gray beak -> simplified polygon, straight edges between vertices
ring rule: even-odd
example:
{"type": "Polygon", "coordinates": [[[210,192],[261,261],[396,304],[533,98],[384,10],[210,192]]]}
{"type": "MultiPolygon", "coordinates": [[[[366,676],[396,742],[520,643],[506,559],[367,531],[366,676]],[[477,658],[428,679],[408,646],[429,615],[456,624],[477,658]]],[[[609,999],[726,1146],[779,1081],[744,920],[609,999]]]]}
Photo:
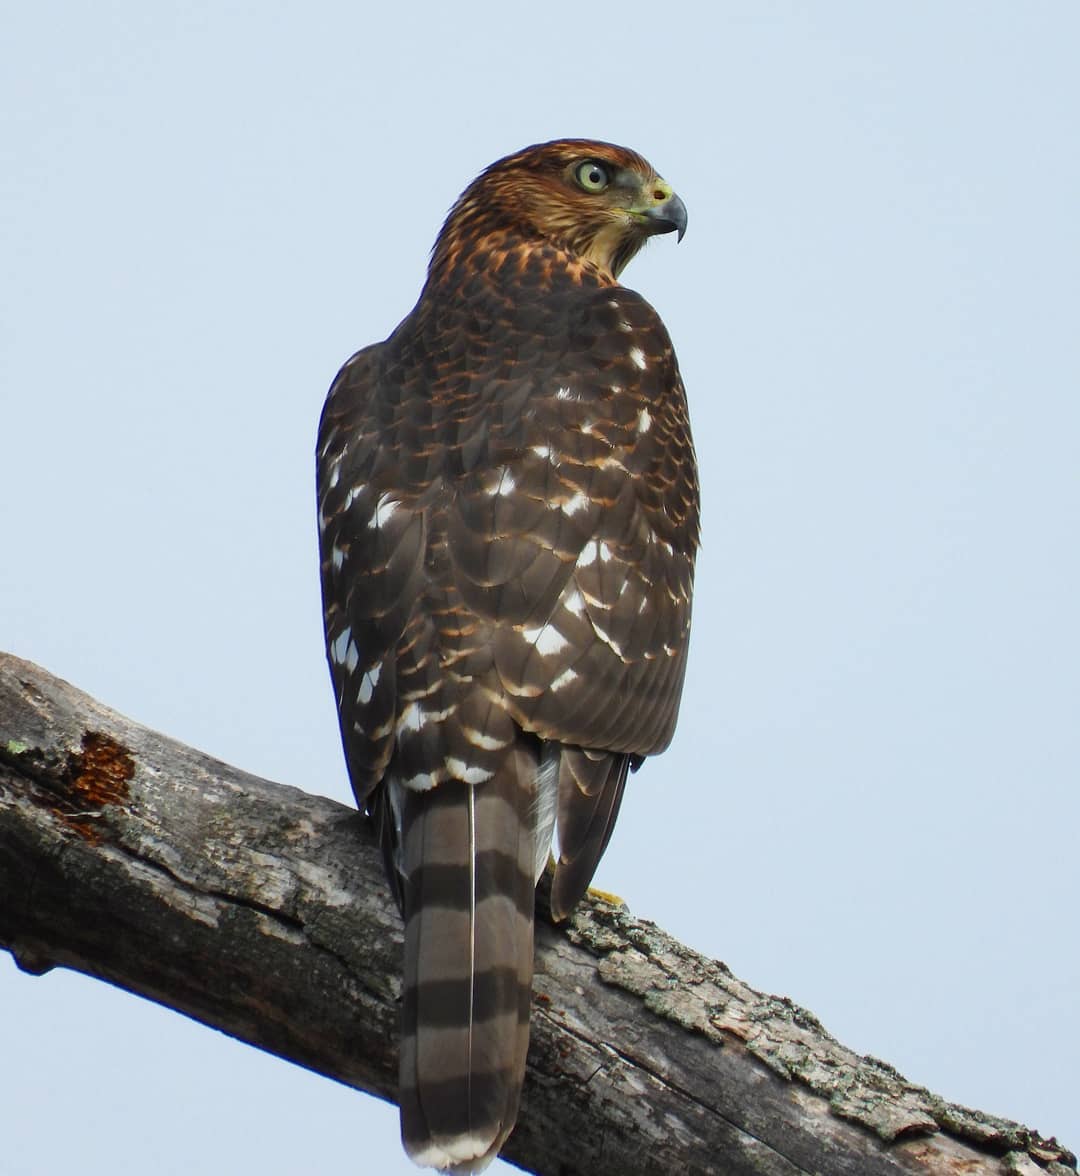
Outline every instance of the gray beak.
{"type": "Polygon", "coordinates": [[[681,242],[686,230],[688,221],[686,206],[677,194],[673,194],[662,203],[648,210],[645,214],[651,224],[651,233],[661,234],[677,231],[678,235],[677,240],[681,242]]]}

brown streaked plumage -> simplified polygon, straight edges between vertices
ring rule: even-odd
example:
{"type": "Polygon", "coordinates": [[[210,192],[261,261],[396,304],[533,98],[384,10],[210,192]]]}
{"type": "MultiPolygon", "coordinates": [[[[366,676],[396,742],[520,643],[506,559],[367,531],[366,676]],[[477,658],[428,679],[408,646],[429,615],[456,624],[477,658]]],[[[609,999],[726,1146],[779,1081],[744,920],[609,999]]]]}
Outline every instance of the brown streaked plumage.
{"type": "Polygon", "coordinates": [[[585,891],[612,831],[629,770],[666,747],[673,733],[685,669],[698,524],[697,474],[683,387],[668,334],[649,303],[617,283],[619,273],[652,234],[686,229],[683,203],[640,155],[605,143],[569,139],[528,148],[493,164],[459,198],[438,237],[420,301],[388,339],[354,354],[333,382],[320,423],[317,470],[326,641],[349,771],[359,805],[375,820],[405,927],[400,1096],[403,1141],[414,1161],[456,1172],[479,1172],[496,1154],[514,1126],[525,1066],[532,973],[534,891],[556,824],[559,849],[551,899],[556,917],[565,917],[585,891]]]}

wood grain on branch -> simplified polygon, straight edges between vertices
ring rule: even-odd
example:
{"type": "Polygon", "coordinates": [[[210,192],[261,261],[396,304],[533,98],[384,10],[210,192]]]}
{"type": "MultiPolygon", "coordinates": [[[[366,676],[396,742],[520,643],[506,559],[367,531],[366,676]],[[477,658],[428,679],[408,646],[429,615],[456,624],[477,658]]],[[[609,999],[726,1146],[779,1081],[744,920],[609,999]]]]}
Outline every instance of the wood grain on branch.
{"type": "MultiPolygon", "coordinates": [[[[164,1004],[270,1052],[385,1099],[394,1099],[401,926],[382,878],[381,858],[364,823],[351,808],[243,773],[124,718],[30,663],[0,653],[0,942],[28,972],[70,967],[164,1004]]],[[[535,1173],[600,1176],[652,1173],[886,1176],[901,1173],[1073,1173],[1075,1156],[1017,1124],[948,1104],[877,1060],[858,1056],[830,1037],[813,1016],[789,1001],[756,992],[715,961],[702,957],[622,909],[587,900],[565,928],[539,921],[529,1066],[521,1116],[503,1157],[535,1173]]]]}

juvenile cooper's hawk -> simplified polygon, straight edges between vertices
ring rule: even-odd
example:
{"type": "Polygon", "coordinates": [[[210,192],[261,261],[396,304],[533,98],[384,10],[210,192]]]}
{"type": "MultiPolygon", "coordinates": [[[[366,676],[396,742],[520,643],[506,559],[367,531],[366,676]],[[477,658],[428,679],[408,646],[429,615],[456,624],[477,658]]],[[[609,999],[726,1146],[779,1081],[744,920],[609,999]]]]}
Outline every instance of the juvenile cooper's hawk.
{"type": "Polygon", "coordinates": [[[551,900],[556,917],[565,917],[584,892],[611,834],[629,769],[667,746],[674,730],[686,662],[698,524],[698,483],[683,385],[667,331],[650,305],[616,279],[649,236],[686,229],[685,205],[642,157],[601,141],[566,140],[531,147],[494,163],[459,197],[437,240],[419,302],[388,339],[354,354],[332,384],[320,423],[317,470],[326,641],[349,772],[358,802],[377,824],[389,879],[406,921],[399,1101],[404,1145],[418,1165],[477,1172],[494,1157],[514,1126],[525,1067],[532,977],[534,891],[555,830],[559,849],[551,900]]]}

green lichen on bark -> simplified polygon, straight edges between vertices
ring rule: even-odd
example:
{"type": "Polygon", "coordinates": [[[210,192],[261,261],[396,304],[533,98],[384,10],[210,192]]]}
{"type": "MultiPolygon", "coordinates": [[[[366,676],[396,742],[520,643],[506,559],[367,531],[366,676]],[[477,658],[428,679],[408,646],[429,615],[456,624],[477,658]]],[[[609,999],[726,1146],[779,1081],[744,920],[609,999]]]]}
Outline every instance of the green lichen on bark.
{"type": "Polygon", "coordinates": [[[940,1132],[1003,1157],[1016,1154],[1046,1172],[1048,1164],[1057,1164],[1063,1173],[1075,1170],[1075,1157],[1053,1140],[1047,1141],[1022,1124],[971,1111],[906,1080],[895,1068],[875,1058],[859,1055],[837,1042],[814,1015],[787,998],[760,993],[736,978],[723,963],[699,956],[646,921],[635,920],[626,908],[591,900],[573,918],[567,932],[571,941],[591,951],[598,959],[598,973],[603,982],[637,996],[649,1012],[722,1046],[726,1039],[735,1038],[767,1068],[787,1081],[798,1082],[826,1101],[832,1114],[863,1126],[887,1143],[940,1132]]]}

